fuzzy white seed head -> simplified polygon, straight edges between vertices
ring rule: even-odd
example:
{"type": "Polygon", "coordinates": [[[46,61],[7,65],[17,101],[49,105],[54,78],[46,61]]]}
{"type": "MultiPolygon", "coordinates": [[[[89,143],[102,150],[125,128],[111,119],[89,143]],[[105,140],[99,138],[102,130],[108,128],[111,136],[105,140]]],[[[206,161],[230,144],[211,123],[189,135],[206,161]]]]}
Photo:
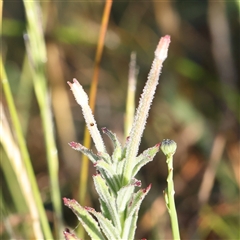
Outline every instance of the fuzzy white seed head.
{"type": "Polygon", "coordinates": [[[79,82],[74,78],[73,81],[73,83],[68,82],[69,86],[70,86],[75,98],[77,103],[83,107],[83,106],[88,105],[88,97],[86,93],[83,89],[79,82]]]}
{"type": "Polygon", "coordinates": [[[88,103],[88,97],[86,93],[80,84],[76,79],[73,79],[73,83],[68,82],[69,85],[71,89],[78,104],[81,106],[84,118],[87,126],[89,130],[91,136],[94,142],[96,148],[98,152],[105,152],[105,147],[101,136],[99,131],[91,109],[88,103]]]}
{"type": "Polygon", "coordinates": [[[167,35],[166,36],[161,38],[158,45],[156,50],[155,53],[155,57],[159,59],[160,60],[164,61],[167,57],[169,44],[170,44],[170,37],[171,36],[167,35]]]}

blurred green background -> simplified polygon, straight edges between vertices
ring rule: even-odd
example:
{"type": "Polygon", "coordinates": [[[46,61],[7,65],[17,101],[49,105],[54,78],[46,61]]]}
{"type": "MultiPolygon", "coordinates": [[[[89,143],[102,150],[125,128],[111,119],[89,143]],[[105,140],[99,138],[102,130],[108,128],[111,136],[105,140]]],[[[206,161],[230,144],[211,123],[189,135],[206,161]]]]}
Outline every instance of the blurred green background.
{"type": "MultiPolygon", "coordinates": [[[[139,70],[136,94],[136,105],[148,75],[154,55],[154,51],[161,36],[171,34],[171,42],[168,57],[164,64],[158,88],[152,106],[140,148],[140,152],[167,138],[173,139],[179,145],[174,158],[175,188],[176,205],[182,239],[239,239],[240,215],[239,187],[240,183],[239,126],[239,54],[240,50],[239,17],[240,5],[238,1],[210,1],[113,1],[101,63],[95,113],[95,117],[99,127],[106,127],[117,134],[118,138],[124,143],[124,120],[130,56],[132,51],[136,52],[139,70]]],[[[47,60],[45,64],[48,90],[51,102],[52,118],[59,161],[59,180],[61,197],[77,198],[79,175],[82,155],[67,146],[70,141],[83,142],[85,124],[80,107],[76,103],[67,83],[76,77],[88,93],[90,88],[99,33],[104,6],[104,1],[39,1],[39,18],[43,25],[44,36],[47,52],[47,60]]],[[[4,64],[17,110],[40,191],[51,223],[52,206],[50,195],[50,188],[43,129],[39,109],[27,60],[27,51],[23,36],[26,32],[27,23],[23,1],[4,1],[3,7],[1,50],[4,64]]],[[[167,169],[164,155],[160,152],[151,163],[145,166],[138,177],[145,188],[151,182],[152,189],[143,203],[137,229],[137,238],[158,239],[171,239],[171,228],[162,193],[166,185],[167,169]]],[[[21,231],[22,217],[16,210],[5,175],[1,167],[1,182],[2,200],[9,211],[1,216],[0,236],[4,239],[8,239],[9,233],[5,223],[7,218],[17,238],[24,238],[21,231]]],[[[86,205],[98,208],[98,202],[91,176],[96,171],[90,163],[88,189],[86,205]]],[[[63,205],[64,219],[64,226],[76,230],[78,223],[74,215],[63,205]]],[[[11,120],[4,94],[1,92],[1,100],[10,125],[11,120]]],[[[1,146],[1,161],[8,161],[8,156],[1,146]]],[[[109,151],[112,149],[109,140],[103,136],[109,151]]]]}

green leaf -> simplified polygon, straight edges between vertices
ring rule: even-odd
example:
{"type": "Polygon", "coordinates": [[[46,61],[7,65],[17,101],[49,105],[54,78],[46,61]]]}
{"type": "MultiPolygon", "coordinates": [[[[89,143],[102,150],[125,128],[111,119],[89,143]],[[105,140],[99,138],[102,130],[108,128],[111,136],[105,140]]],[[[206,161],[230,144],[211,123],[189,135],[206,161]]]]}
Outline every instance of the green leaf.
{"type": "Polygon", "coordinates": [[[111,214],[105,202],[100,198],[99,197],[100,207],[101,211],[104,216],[109,219],[111,219],[111,214]]]}
{"type": "Polygon", "coordinates": [[[89,214],[87,210],[80,205],[76,200],[72,199],[63,198],[64,204],[72,210],[82,224],[82,225],[88,234],[92,239],[96,239],[105,240],[105,238],[102,233],[100,228],[96,220],[89,214]]]}
{"type": "Polygon", "coordinates": [[[99,223],[101,228],[105,235],[106,235],[107,239],[111,240],[112,239],[116,240],[121,239],[120,236],[119,230],[114,227],[111,221],[103,216],[101,213],[97,212],[92,208],[86,208],[86,210],[87,210],[96,217],[99,223]]]}
{"type": "Polygon", "coordinates": [[[121,176],[123,172],[123,168],[125,163],[125,159],[122,160],[117,162],[116,165],[116,170],[115,168],[117,175],[121,176]]]}
{"type": "Polygon", "coordinates": [[[99,162],[98,160],[94,166],[100,169],[101,169],[101,174],[103,170],[107,175],[107,179],[104,179],[108,182],[110,181],[113,186],[113,190],[115,190],[115,191],[120,188],[120,180],[118,176],[116,174],[114,169],[113,168],[113,164],[111,165],[107,163],[103,160],[100,160],[99,162]]]}
{"type": "Polygon", "coordinates": [[[132,183],[128,185],[123,187],[118,191],[117,196],[117,203],[118,211],[119,213],[123,212],[126,208],[127,204],[129,201],[134,191],[135,185],[132,183]]]}
{"type": "Polygon", "coordinates": [[[126,152],[128,148],[130,137],[127,137],[126,140],[125,144],[122,151],[122,158],[125,158],[126,156],[126,152]]]}
{"type": "Polygon", "coordinates": [[[154,157],[159,150],[160,144],[156,144],[155,146],[146,150],[136,158],[136,164],[133,169],[132,173],[132,177],[136,176],[136,175],[142,167],[148,163],[148,162],[152,161],[154,157]]]}
{"type": "Polygon", "coordinates": [[[108,175],[112,177],[114,174],[115,176],[115,173],[113,169],[112,170],[112,165],[108,164],[107,162],[103,160],[101,160],[97,161],[94,165],[94,167],[96,167],[100,169],[105,171],[108,175]]]}
{"type": "Polygon", "coordinates": [[[137,225],[138,213],[138,211],[134,211],[136,212],[131,216],[129,216],[129,217],[125,219],[123,232],[122,236],[122,240],[123,239],[133,240],[134,238],[137,225]]]}
{"type": "Polygon", "coordinates": [[[127,211],[127,217],[132,216],[136,210],[138,210],[143,200],[151,188],[151,183],[147,188],[143,189],[141,189],[133,195],[130,203],[129,204],[127,211]]]}
{"type": "Polygon", "coordinates": [[[122,157],[122,149],[121,145],[116,136],[117,135],[111,132],[111,131],[106,128],[102,128],[103,133],[104,133],[112,140],[114,147],[114,151],[112,155],[112,158],[113,162],[120,161],[122,157]]]}
{"type": "Polygon", "coordinates": [[[79,143],[74,142],[70,142],[69,144],[73,149],[81,152],[88,157],[90,161],[94,164],[95,163],[99,160],[102,158],[92,152],[93,151],[85,147],[79,143]]]}
{"type": "Polygon", "coordinates": [[[109,188],[109,190],[114,197],[116,197],[117,193],[117,192],[119,189],[119,188],[116,183],[116,182],[113,181],[104,170],[100,169],[99,170],[100,174],[106,182],[106,184],[109,188]]]}
{"type": "Polygon", "coordinates": [[[115,198],[110,194],[109,189],[104,180],[101,176],[102,175],[98,174],[93,176],[95,187],[100,197],[106,204],[106,205],[108,208],[111,215],[111,219],[113,220],[114,226],[116,226],[119,231],[121,230],[121,226],[120,222],[116,205],[115,198]]]}
{"type": "Polygon", "coordinates": [[[110,157],[108,153],[104,152],[100,152],[97,154],[99,158],[104,160],[106,162],[110,164],[112,163],[111,157],[110,157]]]}
{"type": "Polygon", "coordinates": [[[144,198],[147,194],[149,191],[151,187],[151,183],[146,189],[140,189],[138,192],[134,194],[127,210],[127,214],[125,219],[123,231],[122,238],[123,239],[133,240],[134,238],[136,226],[136,222],[137,222],[139,208],[144,198]]]}

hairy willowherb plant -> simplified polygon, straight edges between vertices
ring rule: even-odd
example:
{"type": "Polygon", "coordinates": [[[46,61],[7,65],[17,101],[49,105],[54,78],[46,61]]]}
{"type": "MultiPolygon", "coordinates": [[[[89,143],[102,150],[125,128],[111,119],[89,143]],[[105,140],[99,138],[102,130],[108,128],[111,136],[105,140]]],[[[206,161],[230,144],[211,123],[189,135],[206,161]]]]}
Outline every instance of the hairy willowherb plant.
{"type": "MultiPolygon", "coordinates": [[[[93,177],[94,184],[99,197],[101,212],[96,212],[93,208],[81,206],[76,200],[64,198],[64,204],[70,208],[76,215],[91,238],[92,239],[134,239],[139,208],[143,200],[151,188],[151,184],[146,188],[135,191],[135,188],[141,187],[141,181],[134,178],[138,172],[144,165],[153,160],[154,156],[159,150],[160,144],[157,144],[153,147],[146,150],[141,154],[137,156],[142,134],[144,130],[150,107],[155,93],[163,63],[167,56],[168,49],[170,42],[170,35],[161,38],[159,43],[155,52],[155,57],[149,75],[141,97],[130,134],[124,146],[122,147],[115,134],[103,127],[102,131],[113,141],[114,150],[111,156],[107,153],[101,136],[91,110],[88,104],[88,97],[77,80],[73,78],[73,83],[68,82],[71,89],[77,102],[82,108],[83,113],[86,123],[98,152],[97,154],[86,148],[79,143],[74,142],[68,143],[72,148],[79,151],[88,156],[96,168],[97,172],[93,177]]],[[[76,236],[68,231],[64,231],[65,239],[77,239],[76,236]]],[[[164,150],[164,145],[160,147],[164,150]]]]}

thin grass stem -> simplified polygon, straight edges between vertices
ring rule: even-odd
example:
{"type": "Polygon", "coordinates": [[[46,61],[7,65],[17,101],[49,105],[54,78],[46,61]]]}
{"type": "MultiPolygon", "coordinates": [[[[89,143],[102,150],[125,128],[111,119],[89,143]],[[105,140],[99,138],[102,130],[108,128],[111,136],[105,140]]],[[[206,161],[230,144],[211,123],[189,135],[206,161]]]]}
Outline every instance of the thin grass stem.
{"type": "Polygon", "coordinates": [[[60,188],[58,178],[59,163],[57,150],[54,135],[53,119],[52,117],[50,99],[49,94],[47,90],[47,84],[45,72],[45,63],[47,59],[46,49],[43,32],[40,7],[37,2],[24,0],[24,4],[26,12],[28,24],[27,33],[25,36],[25,41],[28,52],[28,56],[31,64],[31,70],[33,81],[34,88],[37,99],[39,105],[44,135],[45,144],[47,157],[48,168],[49,172],[51,189],[51,197],[55,213],[55,219],[56,238],[59,238],[62,233],[63,228],[61,199],[60,188]]]}
{"type": "Polygon", "coordinates": [[[37,183],[32,166],[28,150],[27,149],[26,142],[24,138],[17,113],[12,94],[10,88],[6,73],[2,62],[2,57],[0,60],[0,67],[2,71],[2,75],[1,82],[2,80],[3,89],[6,99],[13,125],[15,133],[18,141],[19,147],[21,154],[21,156],[24,162],[31,187],[33,195],[33,200],[31,204],[33,205],[36,204],[36,209],[38,209],[39,218],[45,238],[49,239],[53,239],[51,231],[49,226],[48,221],[43,205],[37,183]]]}

